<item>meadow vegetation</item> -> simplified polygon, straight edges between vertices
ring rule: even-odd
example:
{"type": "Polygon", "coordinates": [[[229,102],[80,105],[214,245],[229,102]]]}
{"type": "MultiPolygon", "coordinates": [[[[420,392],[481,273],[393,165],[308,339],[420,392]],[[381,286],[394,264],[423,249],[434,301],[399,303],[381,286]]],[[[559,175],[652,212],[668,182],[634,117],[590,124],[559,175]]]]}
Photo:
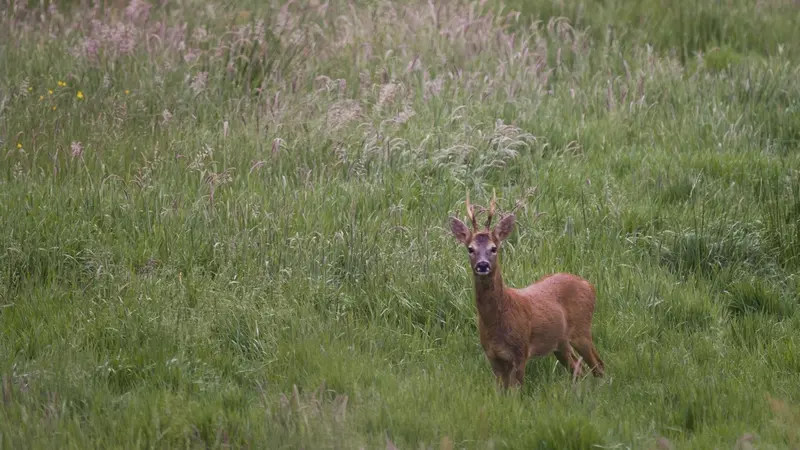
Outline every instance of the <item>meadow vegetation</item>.
{"type": "Polygon", "coordinates": [[[29,2],[6,0],[0,6],[0,443],[1,448],[634,448],[731,448],[747,439],[759,448],[800,448],[800,29],[797,1],[579,0],[442,1],[238,1],[29,2]],[[553,357],[529,362],[524,390],[517,395],[499,394],[478,340],[472,281],[465,251],[448,232],[448,215],[463,217],[466,189],[475,203],[485,204],[495,188],[501,212],[516,209],[517,227],[504,246],[502,258],[506,283],[518,287],[554,270],[573,272],[593,282],[599,292],[593,336],[606,365],[606,379],[573,381],[553,357]]]}

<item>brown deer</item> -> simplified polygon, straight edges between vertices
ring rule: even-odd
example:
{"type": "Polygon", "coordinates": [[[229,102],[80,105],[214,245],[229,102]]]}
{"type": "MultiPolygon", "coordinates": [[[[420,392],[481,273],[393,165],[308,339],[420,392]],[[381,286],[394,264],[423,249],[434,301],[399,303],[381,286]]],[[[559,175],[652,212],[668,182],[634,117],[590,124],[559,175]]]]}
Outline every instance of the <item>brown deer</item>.
{"type": "Polygon", "coordinates": [[[458,218],[450,217],[451,230],[456,239],[467,247],[474,277],[475,293],[479,323],[480,341],[494,373],[506,390],[511,383],[515,387],[522,387],[526,364],[531,357],[541,357],[554,353],[560,363],[576,377],[581,375],[581,367],[572,350],[577,352],[587,364],[595,377],[604,377],[604,365],[593,343],[591,329],[596,297],[595,289],[591,283],[576,275],[565,273],[550,274],[521,290],[504,286],[498,255],[502,243],[512,232],[516,216],[512,213],[502,218],[494,228],[490,228],[496,205],[496,197],[494,191],[484,230],[480,230],[467,191],[466,206],[468,217],[472,223],[472,231],[458,218]]]}

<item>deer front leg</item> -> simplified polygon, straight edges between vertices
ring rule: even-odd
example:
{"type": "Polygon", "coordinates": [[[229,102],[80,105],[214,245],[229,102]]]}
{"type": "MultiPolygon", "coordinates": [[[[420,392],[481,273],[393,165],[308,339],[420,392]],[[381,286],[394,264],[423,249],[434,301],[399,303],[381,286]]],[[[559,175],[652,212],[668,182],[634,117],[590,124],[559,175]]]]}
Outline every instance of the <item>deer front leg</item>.
{"type": "Polygon", "coordinates": [[[514,376],[515,387],[521,389],[524,383],[525,372],[527,360],[521,359],[514,362],[512,372],[514,376]]]}
{"type": "Polygon", "coordinates": [[[497,358],[489,359],[494,374],[497,380],[498,384],[502,384],[504,390],[508,389],[511,381],[511,377],[513,369],[513,364],[509,361],[497,358]]]}
{"type": "Polygon", "coordinates": [[[561,364],[572,374],[574,378],[579,379],[582,375],[582,369],[579,361],[575,357],[574,350],[570,343],[566,339],[558,343],[558,348],[553,352],[561,364]]]}

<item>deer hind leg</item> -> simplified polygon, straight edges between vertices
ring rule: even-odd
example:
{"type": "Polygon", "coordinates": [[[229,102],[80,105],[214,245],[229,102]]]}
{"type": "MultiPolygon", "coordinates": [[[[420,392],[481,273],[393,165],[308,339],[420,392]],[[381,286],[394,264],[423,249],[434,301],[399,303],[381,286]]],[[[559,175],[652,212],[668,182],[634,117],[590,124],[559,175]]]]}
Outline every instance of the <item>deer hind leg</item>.
{"type": "Polygon", "coordinates": [[[554,353],[560,363],[573,375],[579,377],[582,375],[582,369],[579,362],[574,356],[574,349],[567,340],[564,340],[559,343],[557,348],[554,353]]]}
{"type": "Polygon", "coordinates": [[[591,369],[594,376],[597,377],[604,377],[604,363],[600,357],[591,339],[592,338],[584,338],[573,343],[576,350],[591,369]]]}

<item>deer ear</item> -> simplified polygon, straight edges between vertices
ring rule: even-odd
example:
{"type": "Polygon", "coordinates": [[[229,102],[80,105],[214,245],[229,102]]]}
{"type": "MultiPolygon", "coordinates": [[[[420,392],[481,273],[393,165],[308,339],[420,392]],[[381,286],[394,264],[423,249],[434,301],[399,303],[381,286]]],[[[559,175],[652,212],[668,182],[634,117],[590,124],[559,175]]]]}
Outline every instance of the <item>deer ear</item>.
{"type": "Polygon", "coordinates": [[[466,225],[456,217],[450,217],[450,227],[453,234],[456,239],[463,244],[467,244],[469,240],[470,232],[466,225]]]}
{"type": "Polygon", "coordinates": [[[510,235],[513,230],[515,222],[515,217],[514,213],[504,217],[496,226],[494,231],[497,238],[502,241],[506,239],[510,235]]]}

